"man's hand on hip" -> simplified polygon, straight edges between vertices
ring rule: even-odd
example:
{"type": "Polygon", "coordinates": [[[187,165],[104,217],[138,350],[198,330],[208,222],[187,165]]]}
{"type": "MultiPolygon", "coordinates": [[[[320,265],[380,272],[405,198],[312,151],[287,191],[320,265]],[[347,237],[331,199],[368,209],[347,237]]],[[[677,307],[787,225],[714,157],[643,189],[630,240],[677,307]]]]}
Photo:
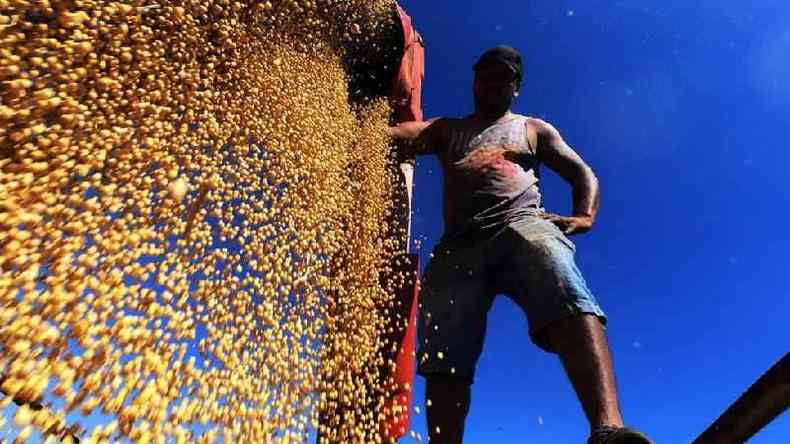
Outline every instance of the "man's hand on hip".
{"type": "Polygon", "coordinates": [[[569,235],[584,233],[592,229],[593,221],[592,217],[586,216],[563,216],[551,213],[544,213],[541,217],[555,224],[564,234],[569,235]]]}

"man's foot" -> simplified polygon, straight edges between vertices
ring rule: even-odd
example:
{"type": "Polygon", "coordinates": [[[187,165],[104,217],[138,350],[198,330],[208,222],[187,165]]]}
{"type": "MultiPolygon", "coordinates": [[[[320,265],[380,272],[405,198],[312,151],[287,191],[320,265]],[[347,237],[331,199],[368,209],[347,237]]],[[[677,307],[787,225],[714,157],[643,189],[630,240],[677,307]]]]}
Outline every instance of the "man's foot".
{"type": "Polygon", "coordinates": [[[604,426],[594,431],[588,439],[587,444],[655,444],[652,440],[642,433],[634,429],[626,427],[621,428],[610,426],[604,426]]]}

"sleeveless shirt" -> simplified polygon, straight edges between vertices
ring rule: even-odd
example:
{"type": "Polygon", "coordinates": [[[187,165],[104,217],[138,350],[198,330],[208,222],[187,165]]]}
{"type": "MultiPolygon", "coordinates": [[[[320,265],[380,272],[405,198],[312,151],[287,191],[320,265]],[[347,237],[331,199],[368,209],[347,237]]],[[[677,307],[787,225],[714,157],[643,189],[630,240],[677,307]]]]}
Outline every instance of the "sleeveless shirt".
{"type": "Polygon", "coordinates": [[[528,117],[516,114],[511,114],[480,131],[474,129],[466,130],[452,124],[446,146],[439,154],[444,174],[444,214],[445,232],[442,240],[453,240],[461,238],[476,238],[497,232],[524,216],[535,215],[541,206],[541,194],[539,188],[539,161],[534,148],[529,145],[527,134],[528,117]]]}

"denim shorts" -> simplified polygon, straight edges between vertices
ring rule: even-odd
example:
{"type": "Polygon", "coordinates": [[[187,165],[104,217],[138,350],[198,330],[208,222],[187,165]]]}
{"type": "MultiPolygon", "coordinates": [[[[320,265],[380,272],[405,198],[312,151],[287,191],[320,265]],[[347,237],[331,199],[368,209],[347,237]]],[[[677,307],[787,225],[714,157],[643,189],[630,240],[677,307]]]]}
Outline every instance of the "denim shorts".
{"type": "Polygon", "coordinates": [[[420,293],[418,371],[421,375],[446,374],[473,380],[477,361],[482,350],[487,321],[487,315],[497,294],[503,294],[514,300],[526,313],[531,340],[544,350],[550,351],[543,329],[553,322],[567,317],[586,313],[596,315],[605,326],[606,317],[593,296],[574,260],[575,246],[556,226],[537,215],[529,215],[521,218],[489,238],[461,246],[458,242],[440,242],[435,248],[423,276],[420,293]]]}

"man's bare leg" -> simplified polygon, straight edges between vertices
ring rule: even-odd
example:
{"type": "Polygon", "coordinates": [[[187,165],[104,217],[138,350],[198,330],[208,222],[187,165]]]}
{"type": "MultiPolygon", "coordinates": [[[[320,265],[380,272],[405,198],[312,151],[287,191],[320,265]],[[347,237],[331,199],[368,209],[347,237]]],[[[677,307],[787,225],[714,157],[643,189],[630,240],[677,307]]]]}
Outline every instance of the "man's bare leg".
{"type": "Polygon", "coordinates": [[[558,353],[590,423],[591,431],[606,426],[623,427],[623,422],[620,410],[612,361],[604,329],[600,321],[594,315],[583,315],[566,318],[556,322],[547,327],[546,332],[549,344],[553,351],[558,353]]]}
{"type": "Polygon", "coordinates": [[[430,440],[430,444],[461,444],[463,439],[464,426],[470,403],[471,382],[467,380],[448,376],[432,376],[427,379],[426,392],[426,411],[430,440]]]}

